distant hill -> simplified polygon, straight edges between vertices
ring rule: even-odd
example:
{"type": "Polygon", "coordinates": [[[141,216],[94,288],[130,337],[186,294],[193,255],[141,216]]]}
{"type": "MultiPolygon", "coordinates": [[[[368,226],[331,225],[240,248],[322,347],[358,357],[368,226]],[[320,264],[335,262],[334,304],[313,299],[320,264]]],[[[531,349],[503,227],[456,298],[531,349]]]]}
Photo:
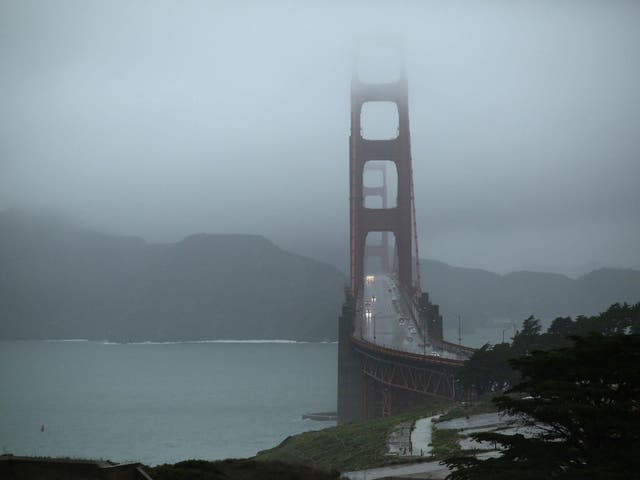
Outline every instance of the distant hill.
{"type": "MultiPolygon", "coordinates": [[[[62,218],[49,215],[28,215],[12,212],[0,212],[0,338],[73,338],[106,339],[118,341],[220,339],[259,339],[336,340],[337,322],[347,277],[337,269],[321,262],[287,252],[263,237],[251,235],[193,235],[173,244],[150,244],[138,238],[107,235],[80,227],[62,218]]],[[[453,267],[433,260],[423,260],[422,266],[423,287],[440,306],[445,318],[445,328],[457,326],[457,315],[461,315],[466,329],[488,325],[495,321],[521,320],[532,314],[544,320],[561,316],[599,313],[615,302],[640,302],[640,272],[636,270],[600,269],[575,279],[558,274],[523,272],[501,275],[483,270],[453,267]]]]}
{"type": "Polygon", "coordinates": [[[337,335],[337,320],[343,298],[346,277],[335,268],[311,259],[288,253],[262,237],[249,235],[193,235],[175,244],[153,245],[136,238],[106,235],[80,228],[59,219],[3,212],[0,216],[0,338],[73,338],[106,339],[117,341],[214,339],[263,339],[334,340],[337,335]]]}
{"type": "Polygon", "coordinates": [[[615,302],[637,303],[640,299],[640,271],[629,269],[599,269],[575,279],[560,274],[522,271],[501,275],[484,270],[454,267],[434,260],[421,260],[423,286],[429,293],[433,302],[440,304],[447,325],[454,326],[458,315],[462,316],[467,327],[486,326],[494,321],[509,320],[519,321],[531,315],[544,320],[548,320],[561,316],[591,315],[599,313],[615,302]]]}

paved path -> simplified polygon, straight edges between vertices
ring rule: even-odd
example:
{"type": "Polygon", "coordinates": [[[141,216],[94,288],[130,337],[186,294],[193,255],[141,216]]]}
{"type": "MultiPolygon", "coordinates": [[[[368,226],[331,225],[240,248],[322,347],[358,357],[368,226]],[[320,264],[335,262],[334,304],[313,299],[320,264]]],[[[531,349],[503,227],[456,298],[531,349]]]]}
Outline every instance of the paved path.
{"type": "MultiPolygon", "coordinates": [[[[506,434],[522,433],[526,436],[533,436],[541,430],[537,427],[529,427],[513,426],[514,417],[497,413],[486,413],[434,423],[432,420],[438,416],[422,418],[416,421],[413,430],[410,430],[410,422],[404,422],[398,425],[388,440],[389,448],[389,453],[405,457],[422,455],[427,456],[431,454],[431,436],[433,428],[458,430],[461,434],[466,435],[473,432],[497,430],[506,434]],[[406,447],[409,443],[409,439],[413,449],[409,452],[406,447]]],[[[341,474],[351,480],[373,480],[391,476],[418,479],[444,479],[449,473],[448,468],[436,461],[390,466],[357,471],[345,472],[341,474]]],[[[493,445],[477,442],[469,438],[462,438],[460,444],[463,449],[478,448],[494,448],[493,445]]],[[[489,451],[476,456],[482,459],[499,456],[502,452],[496,451],[489,451]]]]}
{"type": "Polygon", "coordinates": [[[516,420],[517,418],[499,413],[486,413],[484,414],[479,414],[468,417],[461,417],[446,421],[439,422],[435,424],[435,428],[440,429],[454,429],[458,430],[477,429],[476,431],[484,431],[492,427],[501,426],[505,426],[509,422],[516,420]]]}
{"type": "MultiPolygon", "coordinates": [[[[342,475],[351,480],[370,480],[379,479],[387,477],[403,477],[415,479],[444,479],[451,471],[445,466],[434,460],[434,462],[425,462],[403,465],[385,467],[349,472],[343,472],[342,475]]],[[[501,456],[501,452],[484,452],[475,456],[480,459],[484,459],[501,456]]]]}
{"type": "Polygon", "coordinates": [[[414,478],[425,478],[444,479],[449,472],[447,467],[436,462],[424,462],[418,463],[385,467],[351,472],[343,472],[342,475],[352,480],[372,480],[392,476],[406,476],[410,475],[414,478]],[[414,475],[422,475],[417,477],[414,475]]]}
{"type": "Polygon", "coordinates": [[[439,417],[437,416],[433,416],[431,417],[423,418],[416,421],[414,428],[411,434],[411,440],[413,455],[428,456],[431,454],[431,445],[430,447],[432,432],[432,420],[439,417]]]}

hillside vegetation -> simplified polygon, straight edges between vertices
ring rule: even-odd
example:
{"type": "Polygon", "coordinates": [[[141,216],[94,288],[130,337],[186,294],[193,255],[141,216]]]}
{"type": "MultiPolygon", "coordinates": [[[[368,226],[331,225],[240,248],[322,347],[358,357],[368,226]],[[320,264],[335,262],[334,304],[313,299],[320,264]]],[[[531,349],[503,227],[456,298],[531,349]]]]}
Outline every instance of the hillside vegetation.
{"type": "Polygon", "coordinates": [[[389,435],[396,425],[402,422],[415,420],[433,415],[451,407],[452,402],[440,402],[430,407],[395,416],[336,426],[321,430],[302,433],[288,438],[275,448],[259,452],[255,459],[266,461],[278,461],[308,465],[326,471],[335,470],[346,471],[363,469],[396,463],[402,460],[392,456],[387,456],[389,435]]]}
{"type": "Polygon", "coordinates": [[[338,472],[326,472],[317,470],[304,465],[295,465],[278,462],[259,462],[249,459],[230,459],[219,461],[188,460],[174,464],[167,464],[154,467],[147,467],[146,469],[154,480],[337,480],[339,476],[338,472]]]}
{"type": "Polygon", "coordinates": [[[515,336],[512,342],[493,345],[485,345],[476,351],[458,372],[457,376],[463,388],[473,390],[476,394],[493,396],[515,385],[522,380],[519,373],[513,364],[514,360],[531,354],[531,352],[565,348],[573,345],[575,338],[593,335],[618,335],[627,334],[640,335],[640,302],[634,305],[622,304],[613,304],[603,313],[593,316],[580,315],[574,319],[567,317],[557,317],[544,333],[538,318],[530,317],[523,322],[522,328],[515,336]]]}

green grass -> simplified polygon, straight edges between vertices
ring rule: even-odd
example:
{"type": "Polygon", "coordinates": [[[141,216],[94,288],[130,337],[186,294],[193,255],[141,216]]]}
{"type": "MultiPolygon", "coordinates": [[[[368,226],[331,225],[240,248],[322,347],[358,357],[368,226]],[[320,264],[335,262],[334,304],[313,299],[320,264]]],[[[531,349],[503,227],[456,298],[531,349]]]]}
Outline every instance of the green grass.
{"type": "Polygon", "coordinates": [[[438,459],[444,459],[458,454],[461,450],[459,443],[460,436],[457,430],[449,429],[436,429],[434,428],[432,432],[431,444],[432,446],[432,456],[438,459]]]}
{"type": "Polygon", "coordinates": [[[406,421],[412,421],[439,413],[452,404],[442,403],[434,406],[387,418],[371,420],[333,427],[317,431],[306,432],[289,438],[273,449],[262,451],[255,458],[259,460],[277,460],[289,463],[300,463],[326,471],[336,470],[343,471],[356,470],[403,462],[403,460],[386,455],[388,450],[387,439],[390,433],[397,424],[406,421]]]}
{"type": "Polygon", "coordinates": [[[485,413],[491,413],[499,411],[498,410],[497,406],[489,399],[484,400],[472,403],[468,402],[464,402],[457,404],[451,408],[444,414],[439,417],[438,421],[443,421],[450,420],[454,418],[468,417],[474,415],[485,413]]]}

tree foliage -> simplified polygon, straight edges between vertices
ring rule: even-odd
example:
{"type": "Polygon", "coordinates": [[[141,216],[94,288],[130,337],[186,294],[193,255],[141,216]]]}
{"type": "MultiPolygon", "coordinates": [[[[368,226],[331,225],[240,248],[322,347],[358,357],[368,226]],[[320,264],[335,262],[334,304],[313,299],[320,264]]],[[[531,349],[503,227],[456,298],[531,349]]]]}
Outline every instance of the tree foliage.
{"type": "Polygon", "coordinates": [[[587,335],[591,333],[610,335],[627,333],[640,334],[640,303],[633,305],[615,303],[601,314],[592,317],[580,316],[574,320],[569,317],[557,317],[543,334],[540,321],[532,316],[524,320],[521,330],[515,335],[512,344],[504,343],[493,345],[487,344],[475,352],[458,374],[457,378],[462,388],[480,395],[495,394],[501,393],[516,384],[521,378],[520,373],[511,366],[510,360],[526,355],[536,350],[546,350],[570,346],[572,342],[569,337],[587,335]]]}
{"type": "Polygon", "coordinates": [[[590,478],[623,479],[632,478],[640,469],[640,456],[636,453],[640,447],[640,335],[619,333],[608,335],[592,333],[583,337],[572,337],[572,346],[545,351],[534,351],[510,363],[522,376],[522,381],[495,400],[501,411],[517,416],[523,425],[536,424],[541,432],[529,438],[519,434],[511,436],[493,432],[471,434],[474,439],[496,442],[503,446],[501,457],[482,460],[472,457],[450,458],[446,463],[455,470],[448,478],[452,480],[513,479],[539,479],[544,478],[575,479],[590,478]]]}

